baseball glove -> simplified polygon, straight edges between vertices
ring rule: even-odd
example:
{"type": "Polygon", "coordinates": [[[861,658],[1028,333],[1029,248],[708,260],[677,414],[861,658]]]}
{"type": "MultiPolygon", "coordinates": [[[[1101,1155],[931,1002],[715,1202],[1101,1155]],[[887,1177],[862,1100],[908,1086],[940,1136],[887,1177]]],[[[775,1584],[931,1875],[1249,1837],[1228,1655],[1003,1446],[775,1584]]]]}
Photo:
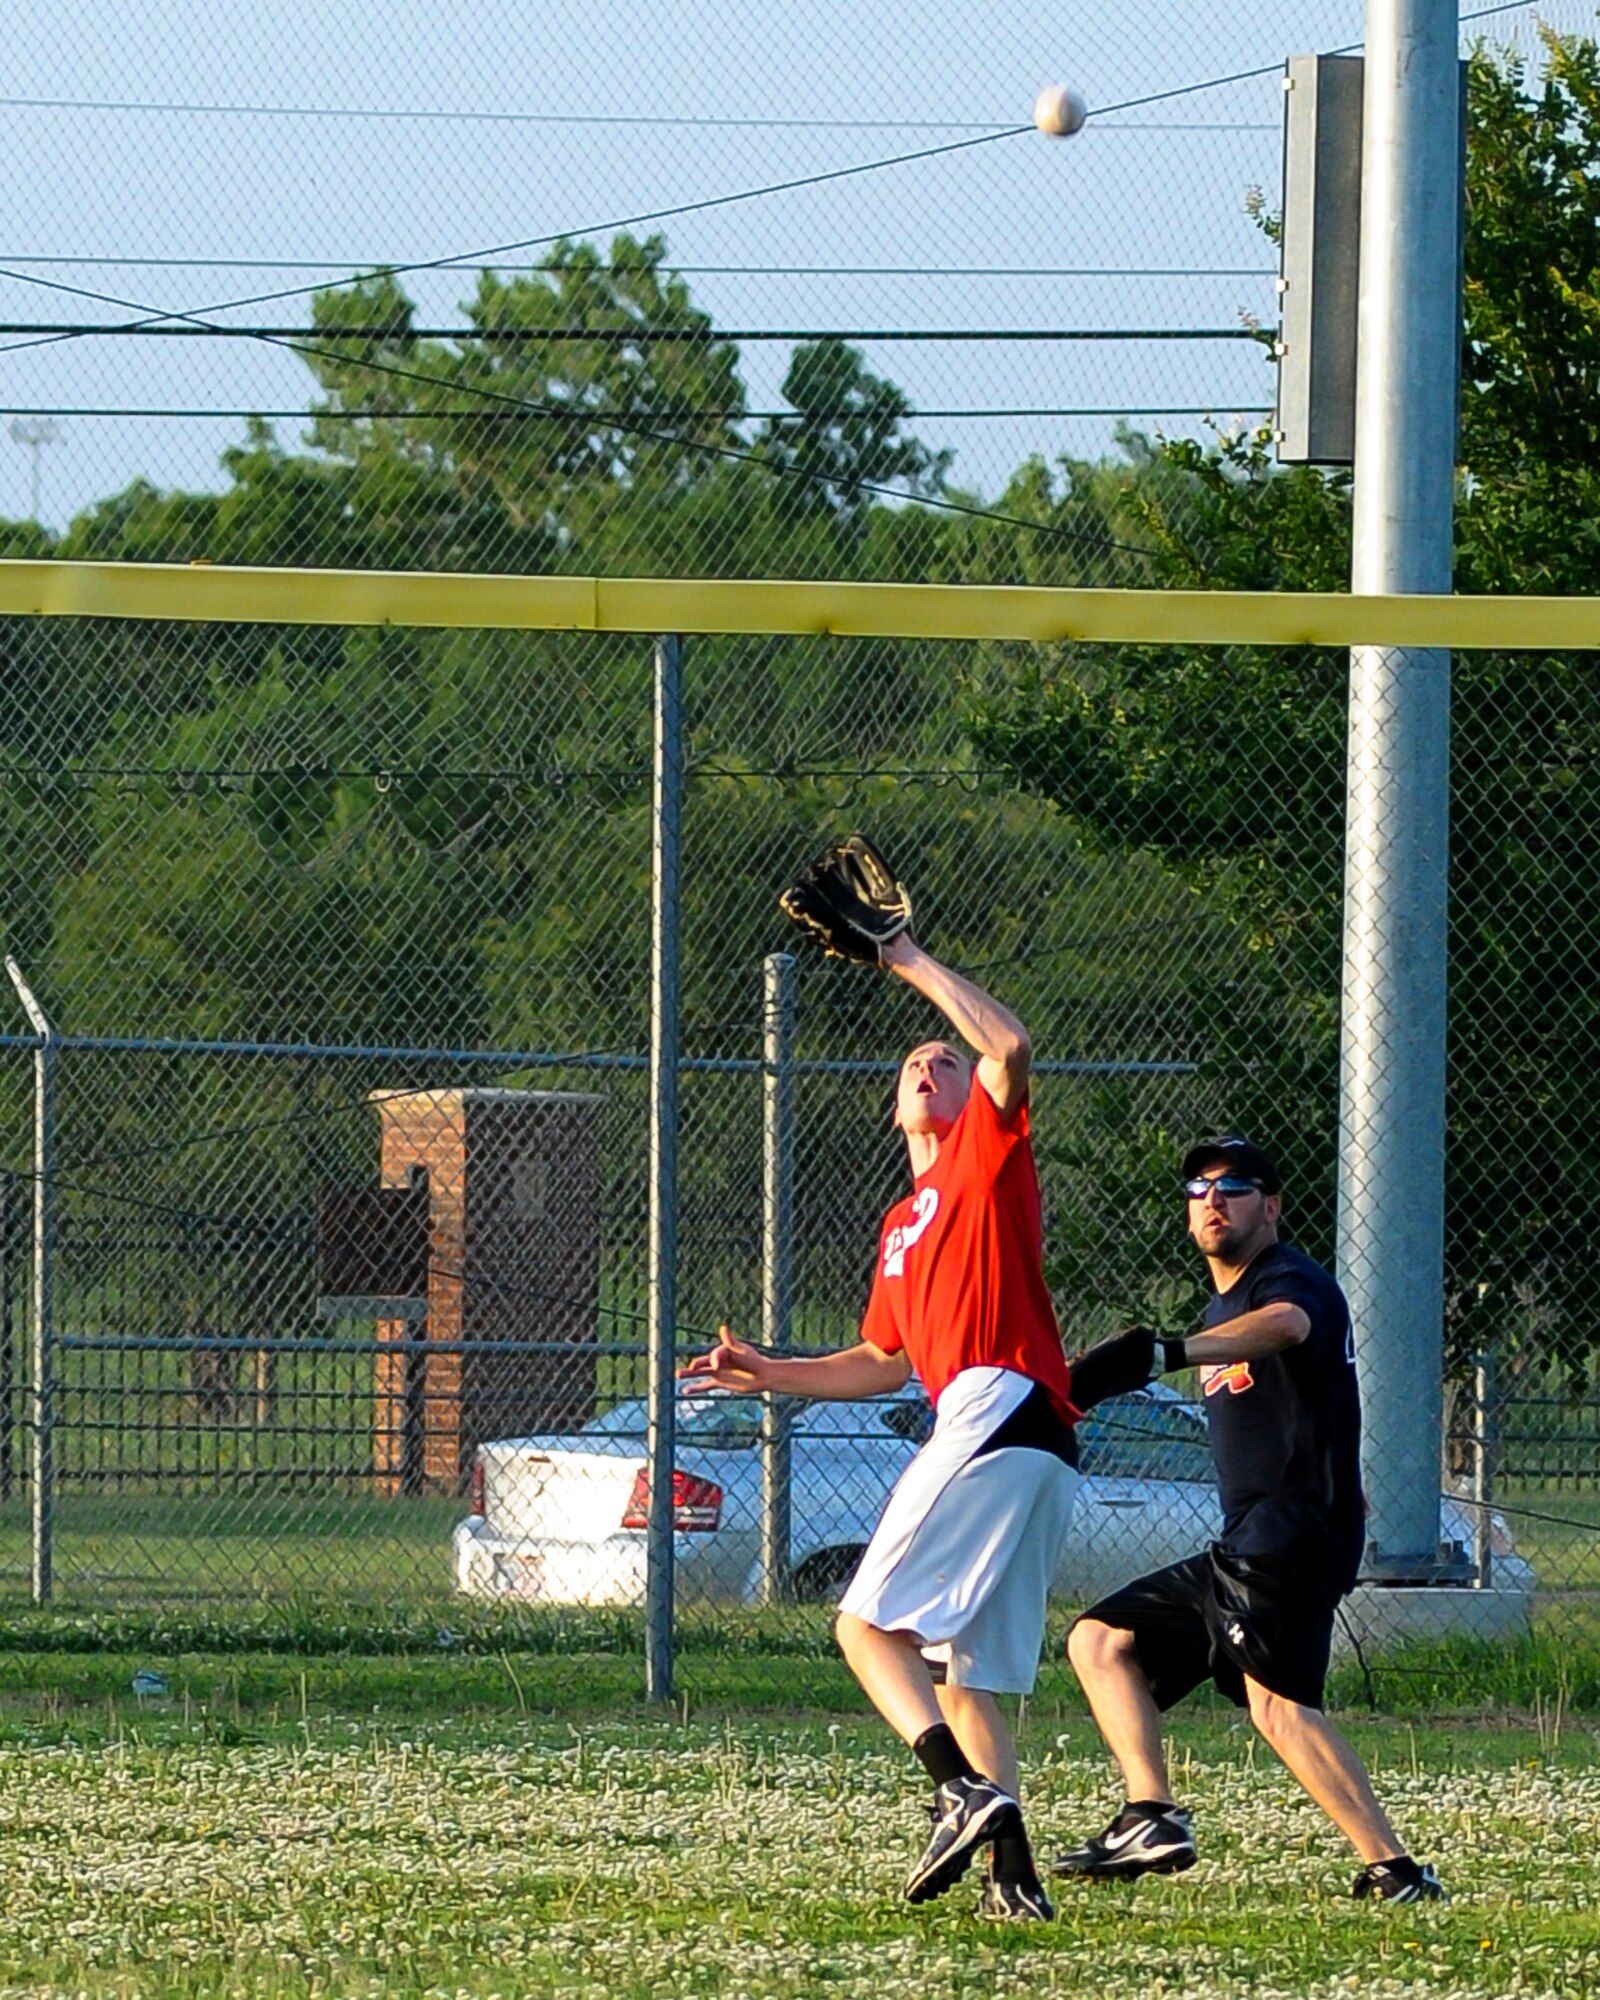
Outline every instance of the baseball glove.
{"type": "Polygon", "coordinates": [[[1182,1338],[1165,1338],[1144,1327],[1132,1327],[1104,1340],[1069,1360],[1070,1396],[1077,1408],[1085,1412],[1107,1398],[1138,1390],[1165,1373],[1177,1371],[1187,1366],[1182,1338]]]}
{"type": "Polygon", "coordinates": [[[911,928],[911,898],[879,851],[861,834],[833,844],[807,866],[777,900],[787,915],[818,941],[828,954],[862,963],[880,964],[882,947],[911,928]]]}

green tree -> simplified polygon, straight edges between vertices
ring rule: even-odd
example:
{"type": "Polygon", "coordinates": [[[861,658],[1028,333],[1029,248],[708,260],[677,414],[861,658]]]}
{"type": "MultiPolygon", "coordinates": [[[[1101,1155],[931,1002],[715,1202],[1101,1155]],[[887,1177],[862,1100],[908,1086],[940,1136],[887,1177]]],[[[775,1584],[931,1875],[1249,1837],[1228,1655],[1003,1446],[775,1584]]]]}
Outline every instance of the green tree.
{"type": "Polygon", "coordinates": [[[325,393],[312,436],[321,449],[357,468],[355,503],[410,541],[407,565],[531,569],[606,565],[608,555],[720,472],[722,452],[736,449],[745,400],[736,350],[693,303],[684,280],[666,266],[664,240],[617,236],[608,259],[588,244],[561,242],[548,251],[538,272],[509,279],[485,271],[465,309],[472,337],[451,341],[416,336],[414,309],[390,275],[317,297],[314,319],[323,341],[309,362],[325,393]],[[419,527],[436,547],[417,550],[419,527]]]}
{"type": "Polygon", "coordinates": [[[1593,590],[1600,567],[1600,180],[1600,47],[1591,39],[1564,39],[1544,31],[1544,76],[1531,83],[1523,58],[1477,52],[1471,67],[1472,127],[1468,166],[1469,226],[1460,457],[1469,475],[1461,498],[1460,582],[1466,588],[1514,592],[1593,590]]]}
{"type": "Polygon", "coordinates": [[[886,379],[869,372],[859,351],[835,335],[796,346],[781,391],[795,414],[768,419],[758,436],[757,456],[782,472],[781,484],[773,493],[773,510],[788,521],[826,520],[844,550],[859,547],[870,513],[882,498],[870,488],[890,487],[912,498],[937,495],[943,488],[951,460],[950,452],[934,452],[902,429],[912,407],[904,392],[886,379]]]}

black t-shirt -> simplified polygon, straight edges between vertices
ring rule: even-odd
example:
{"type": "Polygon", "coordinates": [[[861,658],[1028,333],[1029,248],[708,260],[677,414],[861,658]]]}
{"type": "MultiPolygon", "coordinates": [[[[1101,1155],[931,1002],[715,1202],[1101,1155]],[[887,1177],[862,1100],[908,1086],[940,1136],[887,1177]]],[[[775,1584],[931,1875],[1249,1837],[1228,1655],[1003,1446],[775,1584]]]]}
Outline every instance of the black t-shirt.
{"type": "Polygon", "coordinates": [[[1229,1290],[1210,1298],[1202,1324],[1211,1329],[1267,1305],[1286,1301],[1303,1309],[1311,1323],[1306,1340],[1273,1356],[1201,1367],[1200,1375],[1224,1516],[1221,1546],[1240,1555],[1269,1557],[1293,1563],[1300,1581],[1313,1594],[1335,1599],[1353,1587],[1365,1544],[1365,1514],[1360,1471],[1360,1413],[1349,1308],[1331,1274],[1291,1245],[1275,1244],[1262,1251],[1229,1290]]]}

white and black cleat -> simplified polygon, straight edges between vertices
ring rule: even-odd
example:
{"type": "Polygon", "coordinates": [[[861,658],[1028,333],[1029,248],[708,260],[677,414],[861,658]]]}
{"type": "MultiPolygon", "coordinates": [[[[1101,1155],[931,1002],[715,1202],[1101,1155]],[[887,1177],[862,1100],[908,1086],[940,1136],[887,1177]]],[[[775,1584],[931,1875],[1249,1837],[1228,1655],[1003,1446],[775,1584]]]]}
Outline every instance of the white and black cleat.
{"type": "Polygon", "coordinates": [[[1055,1859],[1052,1871],[1059,1876],[1130,1879],[1146,1874],[1173,1874],[1194,1866],[1197,1856],[1189,1812],[1175,1806],[1156,1807],[1127,1805],[1103,1832],[1055,1859]]]}
{"type": "Polygon", "coordinates": [[[979,1919],[994,1922],[1052,1922],[1056,1912],[1044,1889],[1036,1880],[1030,1883],[998,1880],[990,1876],[977,1909],[979,1919]]]}
{"type": "Polygon", "coordinates": [[[1394,1860],[1372,1864],[1362,1869],[1355,1880],[1351,1894],[1357,1900],[1374,1900],[1397,1903],[1448,1902],[1449,1898],[1431,1864],[1418,1864],[1404,1855],[1394,1860]]]}
{"type": "Polygon", "coordinates": [[[985,1778],[962,1776],[937,1786],[932,1810],[934,1822],[930,1837],[906,1884],[904,1894],[907,1901],[918,1904],[940,1896],[964,1876],[976,1851],[1004,1829],[1009,1816],[1020,1820],[1020,1807],[1012,1796],[985,1778]]]}

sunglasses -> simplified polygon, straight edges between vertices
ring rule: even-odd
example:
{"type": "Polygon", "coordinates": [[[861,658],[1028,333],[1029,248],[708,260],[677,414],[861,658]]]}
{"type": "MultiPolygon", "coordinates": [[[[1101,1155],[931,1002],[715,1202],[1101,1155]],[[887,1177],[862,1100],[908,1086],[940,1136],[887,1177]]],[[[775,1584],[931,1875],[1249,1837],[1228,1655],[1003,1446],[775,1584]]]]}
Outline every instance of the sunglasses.
{"type": "Polygon", "coordinates": [[[1261,1181],[1234,1174],[1223,1174],[1213,1178],[1198,1176],[1183,1183],[1185,1195],[1192,1200],[1202,1200],[1213,1193],[1228,1199],[1237,1198],[1253,1192],[1263,1191],[1261,1181]]]}

